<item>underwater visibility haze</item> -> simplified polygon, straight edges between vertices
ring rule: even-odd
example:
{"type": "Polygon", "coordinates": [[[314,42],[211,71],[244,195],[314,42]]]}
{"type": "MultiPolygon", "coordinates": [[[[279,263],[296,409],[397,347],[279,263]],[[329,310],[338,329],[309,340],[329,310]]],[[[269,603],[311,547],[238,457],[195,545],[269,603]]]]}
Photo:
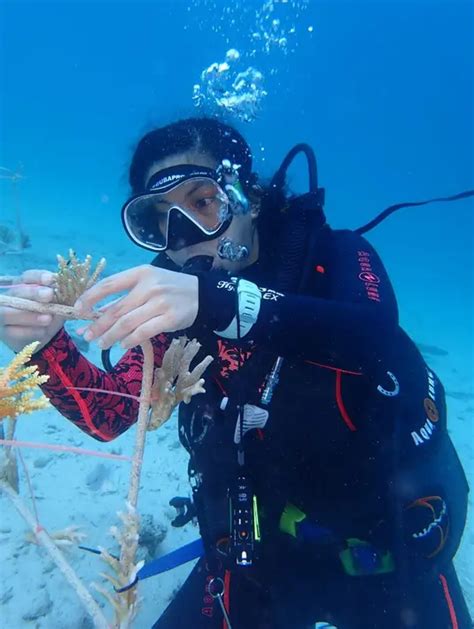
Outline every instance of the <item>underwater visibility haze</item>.
{"type": "MultiPolygon", "coordinates": [[[[10,293],[26,269],[58,270],[57,254],[64,277],[78,266],[86,282],[103,256],[102,278],[152,261],[156,254],[134,245],[123,230],[121,207],[131,195],[127,172],[139,139],[150,130],[191,116],[216,118],[237,128],[251,147],[254,170],[263,186],[271,180],[288,151],[298,143],[308,143],[316,153],[318,184],[325,189],[324,213],[332,229],[360,228],[388,206],[457,195],[474,189],[474,11],[472,2],[461,0],[158,0],[2,1],[0,5],[0,296],[10,293]],[[90,255],[87,268],[79,265],[90,255]]],[[[1,422],[0,481],[14,488],[32,515],[32,533],[14,506],[15,499],[0,490],[0,625],[11,629],[103,626],[100,613],[112,618],[114,611],[106,596],[89,587],[92,580],[114,597],[113,586],[99,575],[114,563],[79,547],[108,549],[112,556],[133,542],[129,486],[130,467],[137,458],[134,429],[105,444],[83,433],[47,403],[34,412],[1,422]],[[80,597],[45,547],[38,527],[44,528],[81,580],[85,591],[80,597]],[[85,611],[93,606],[88,596],[95,598],[98,614],[85,611]],[[12,434],[24,447],[11,448],[12,434]]],[[[365,236],[381,257],[397,296],[400,322],[446,390],[448,430],[471,485],[474,478],[474,256],[474,197],[400,208],[365,236]]],[[[200,531],[193,520],[182,528],[171,525],[180,510],[168,503],[175,496],[190,497],[186,452],[180,443],[175,413],[164,425],[148,433],[137,490],[140,521],[136,567],[197,540],[200,531]]],[[[186,563],[138,583],[138,599],[131,595],[117,612],[125,627],[150,628],[181,587],[194,564],[186,563]]],[[[454,562],[470,612],[474,615],[474,514],[470,495],[466,529],[454,562]]],[[[32,353],[22,355],[11,372],[4,371],[16,355],[4,344],[0,344],[0,414],[12,376],[36,386],[35,375],[22,371],[32,353]]],[[[166,409],[152,409],[158,426],[180,400],[187,400],[186,385],[197,392],[201,374],[188,374],[177,395],[178,374],[171,367],[173,398],[166,409]]],[[[66,326],[81,353],[94,365],[102,366],[101,348],[78,333],[85,323],[71,319],[66,326]]],[[[308,191],[308,169],[304,155],[298,155],[288,169],[287,189],[295,196],[308,191]]],[[[423,422],[414,432],[421,443],[431,438],[423,422]]],[[[110,353],[114,364],[124,352],[117,344],[110,353]]]]}

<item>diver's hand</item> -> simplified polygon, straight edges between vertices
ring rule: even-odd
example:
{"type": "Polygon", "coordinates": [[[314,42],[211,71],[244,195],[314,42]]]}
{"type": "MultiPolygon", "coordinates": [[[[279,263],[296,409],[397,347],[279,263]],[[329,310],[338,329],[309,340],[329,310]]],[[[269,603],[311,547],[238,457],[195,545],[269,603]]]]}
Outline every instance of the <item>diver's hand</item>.
{"type": "MultiPolygon", "coordinates": [[[[15,352],[21,351],[26,345],[36,341],[40,342],[36,352],[46,345],[57,333],[64,324],[64,318],[50,314],[41,314],[10,307],[0,306],[0,340],[15,352]]],[[[6,295],[33,300],[42,303],[49,303],[54,301],[54,291],[52,287],[55,280],[55,275],[49,271],[43,270],[28,270],[21,275],[17,286],[7,291],[6,295]]]]}
{"type": "Polygon", "coordinates": [[[101,348],[106,349],[119,341],[124,348],[133,347],[161,333],[183,330],[191,326],[196,319],[198,312],[198,280],[196,276],[162,269],[149,265],[141,265],[101,280],[82,295],[74,306],[78,314],[90,313],[95,304],[106,297],[124,291],[128,294],[99,309],[100,317],[81,331],[87,341],[97,339],[101,348]]]}

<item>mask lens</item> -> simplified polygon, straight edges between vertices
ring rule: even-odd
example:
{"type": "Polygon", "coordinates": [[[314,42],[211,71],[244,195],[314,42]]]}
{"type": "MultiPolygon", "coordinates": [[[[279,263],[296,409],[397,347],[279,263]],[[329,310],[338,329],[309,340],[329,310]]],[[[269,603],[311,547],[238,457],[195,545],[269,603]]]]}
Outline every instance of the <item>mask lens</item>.
{"type": "Polygon", "coordinates": [[[228,210],[228,199],[226,194],[222,190],[218,184],[210,179],[194,179],[183,183],[176,190],[171,192],[168,196],[175,198],[170,207],[174,206],[178,207],[199,224],[204,230],[211,231],[217,230],[227,216],[228,210]]]}
{"type": "Polygon", "coordinates": [[[180,238],[180,247],[197,242],[215,234],[229,217],[229,201],[227,196],[219,185],[212,178],[200,177],[186,180],[165,193],[148,193],[130,200],[122,209],[122,217],[126,231],[137,244],[153,250],[165,250],[169,245],[170,231],[173,239],[180,238]],[[170,221],[173,223],[170,230],[170,221]],[[194,242],[188,242],[191,238],[194,242]]]}
{"type": "Polygon", "coordinates": [[[160,250],[165,248],[168,219],[167,212],[158,212],[156,208],[152,194],[147,194],[133,199],[127,203],[122,212],[123,223],[127,232],[136,243],[147,248],[160,250]]]}

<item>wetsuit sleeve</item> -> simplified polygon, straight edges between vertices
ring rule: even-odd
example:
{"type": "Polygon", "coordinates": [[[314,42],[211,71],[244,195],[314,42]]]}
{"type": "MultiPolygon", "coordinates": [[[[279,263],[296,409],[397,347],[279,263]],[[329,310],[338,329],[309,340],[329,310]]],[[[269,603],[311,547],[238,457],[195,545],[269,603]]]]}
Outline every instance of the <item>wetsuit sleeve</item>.
{"type": "MultiPolygon", "coordinates": [[[[365,363],[368,352],[380,354],[380,343],[388,342],[392,332],[398,325],[398,312],[395,295],[386,271],[379,257],[373,248],[365,239],[351,231],[335,232],[329,261],[324,271],[327,275],[328,293],[325,298],[283,293],[269,287],[258,286],[259,306],[257,319],[242,339],[267,348],[284,357],[311,360],[334,366],[358,370],[365,363]]],[[[192,329],[196,334],[212,331],[217,335],[225,335],[236,316],[237,302],[235,291],[237,278],[223,279],[210,274],[201,274],[200,278],[199,312],[197,320],[192,329]]],[[[235,334],[226,338],[237,338],[235,334]]]]}
{"type": "MultiPolygon", "coordinates": [[[[37,365],[40,373],[49,375],[49,381],[41,386],[44,393],[59,412],[85,432],[99,441],[111,441],[129,428],[137,420],[138,403],[134,396],[140,395],[143,358],[142,350],[138,347],[128,350],[110,373],[104,371],[90,362],[81,354],[68,334],[63,328],[45,347],[33,356],[32,363],[37,365]],[[95,388],[100,391],[79,390],[95,388]]],[[[164,354],[171,340],[164,334],[152,339],[156,367],[160,366],[164,354]]]]}

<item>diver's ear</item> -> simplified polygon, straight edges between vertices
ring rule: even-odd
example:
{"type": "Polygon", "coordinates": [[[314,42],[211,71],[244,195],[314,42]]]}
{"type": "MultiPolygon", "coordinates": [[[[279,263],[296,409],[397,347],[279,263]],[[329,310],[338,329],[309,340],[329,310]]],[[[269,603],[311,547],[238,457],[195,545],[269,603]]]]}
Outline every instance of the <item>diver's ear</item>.
{"type": "Polygon", "coordinates": [[[250,215],[252,219],[252,220],[256,220],[258,218],[261,208],[261,202],[259,201],[255,201],[250,203],[250,215]]]}

